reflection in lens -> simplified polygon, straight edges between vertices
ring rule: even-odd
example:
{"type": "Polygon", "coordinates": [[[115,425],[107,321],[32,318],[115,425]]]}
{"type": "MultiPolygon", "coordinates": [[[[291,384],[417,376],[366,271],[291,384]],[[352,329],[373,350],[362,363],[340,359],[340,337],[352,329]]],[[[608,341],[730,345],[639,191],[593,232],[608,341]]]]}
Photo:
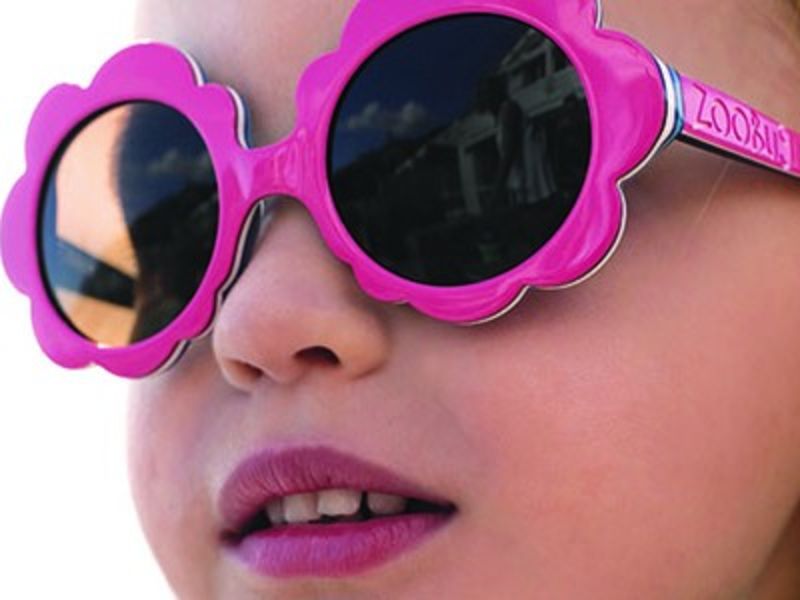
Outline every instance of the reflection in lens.
{"type": "Polygon", "coordinates": [[[207,147],[191,122],[174,109],[151,102],[134,102],[112,108],[91,118],[72,135],[51,165],[44,185],[39,227],[39,249],[42,268],[51,297],[71,325],[84,336],[104,346],[119,347],[146,339],[162,330],[186,307],[198,288],[208,266],[216,236],[218,217],[218,198],[216,180],[207,147]]]}
{"type": "Polygon", "coordinates": [[[328,168],[331,191],[338,212],[357,244],[378,263],[404,278],[432,285],[464,285],[496,276],[522,263],[553,237],[577,201],[588,168],[591,140],[588,107],[577,72],[563,51],[539,31],[519,21],[494,15],[470,14],[433,21],[398,36],[372,55],[350,82],[337,107],[329,141],[328,168]]]}

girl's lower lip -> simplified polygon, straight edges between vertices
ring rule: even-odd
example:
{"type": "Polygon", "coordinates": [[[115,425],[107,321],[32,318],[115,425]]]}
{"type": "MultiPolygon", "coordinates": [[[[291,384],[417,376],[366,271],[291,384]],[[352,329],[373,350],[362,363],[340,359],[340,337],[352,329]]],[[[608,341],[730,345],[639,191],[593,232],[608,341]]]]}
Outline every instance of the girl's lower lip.
{"type": "Polygon", "coordinates": [[[308,576],[331,577],[342,577],[353,576],[386,563],[415,547],[450,521],[454,514],[426,513],[413,513],[372,519],[360,522],[345,522],[329,524],[307,524],[287,525],[255,532],[228,546],[228,550],[251,570],[261,575],[279,578],[308,576]]]}

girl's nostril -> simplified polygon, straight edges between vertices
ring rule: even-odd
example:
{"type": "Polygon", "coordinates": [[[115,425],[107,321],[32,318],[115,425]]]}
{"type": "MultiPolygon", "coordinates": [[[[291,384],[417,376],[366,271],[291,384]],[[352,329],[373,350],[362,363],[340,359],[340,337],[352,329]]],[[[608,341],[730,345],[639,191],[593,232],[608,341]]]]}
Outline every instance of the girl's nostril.
{"type": "Polygon", "coordinates": [[[296,357],[312,364],[336,366],[340,364],[340,360],[334,352],[327,348],[320,346],[309,347],[296,353],[296,357]]]}
{"type": "Polygon", "coordinates": [[[250,388],[261,378],[263,374],[261,370],[244,362],[234,361],[228,366],[228,370],[231,375],[238,384],[250,388]]]}

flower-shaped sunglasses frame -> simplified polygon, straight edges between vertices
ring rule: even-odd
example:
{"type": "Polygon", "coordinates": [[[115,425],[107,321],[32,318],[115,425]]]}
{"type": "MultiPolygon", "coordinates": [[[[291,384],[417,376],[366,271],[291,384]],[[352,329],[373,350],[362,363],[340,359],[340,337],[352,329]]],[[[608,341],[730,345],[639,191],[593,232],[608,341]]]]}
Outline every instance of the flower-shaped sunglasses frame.
{"type": "Polygon", "coordinates": [[[95,363],[116,374],[132,378],[155,374],[172,366],[190,341],[208,334],[224,296],[240,270],[246,233],[267,197],[285,195],[297,198],[310,212],[331,252],[350,266],[362,290],[382,302],[407,303],[428,316],[456,323],[474,323],[496,318],[512,308],[528,288],[557,289],[575,285],[596,273],[612,255],[625,229],[625,199],[620,185],[642,168],[662,148],[677,139],[800,178],[800,136],[752,107],[704,84],[681,75],[626,34],[601,28],[601,7],[596,0],[533,2],[526,0],[361,0],[351,13],[337,49],[314,60],[303,73],[296,92],[297,122],[290,135],[268,146],[251,148],[247,138],[247,115],[243,100],[230,87],[206,82],[198,65],[186,54],[165,44],[145,43],[127,48],[105,63],[87,89],[61,84],[44,97],[32,118],[26,143],[27,169],[10,194],[2,221],[2,255],[7,271],[16,287],[31,298],[35,331],[43,349],[56,363],[73,369],[95,363]],[[574,66],[584,90],[590,118],[591,152],[583,186],[568,217],[548,242],[520,265],[484,281],[456,286],[434,286],[403,278],[371,259],[344,226],[330,190],[328,156],[331,127],[340,97],[363,64],[383,46],[410,29],[438,19],[478,13],[511,18],[537,29],[561,48],[574,66]],[[108,108],[134,101],[151,101],[173,108],[190,121],[208,147],[219,192],[218,231],[209,265],[192,300],[169,325],[151,337],[124,347],[108,347],[86,338],[69,325],[54,303],[44,280],[37,242],[42,188],[55,155],[79,125],[108,108]]]}

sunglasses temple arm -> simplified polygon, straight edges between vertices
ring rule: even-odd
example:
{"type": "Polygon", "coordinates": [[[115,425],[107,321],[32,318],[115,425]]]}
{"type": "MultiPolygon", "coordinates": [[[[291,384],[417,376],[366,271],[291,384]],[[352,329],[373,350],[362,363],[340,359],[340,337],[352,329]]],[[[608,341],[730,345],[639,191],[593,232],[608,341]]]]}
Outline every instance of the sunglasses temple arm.
{"type": "Polygon", "coordinates": [[[678,134],[679,140],[726,156],[770,169],[800,179],[800,134],[747,104],[703,83],[679,74],[673,70],[673,82],[677,88],[678,102],[677,111],[682,127],[678,134]]]}

